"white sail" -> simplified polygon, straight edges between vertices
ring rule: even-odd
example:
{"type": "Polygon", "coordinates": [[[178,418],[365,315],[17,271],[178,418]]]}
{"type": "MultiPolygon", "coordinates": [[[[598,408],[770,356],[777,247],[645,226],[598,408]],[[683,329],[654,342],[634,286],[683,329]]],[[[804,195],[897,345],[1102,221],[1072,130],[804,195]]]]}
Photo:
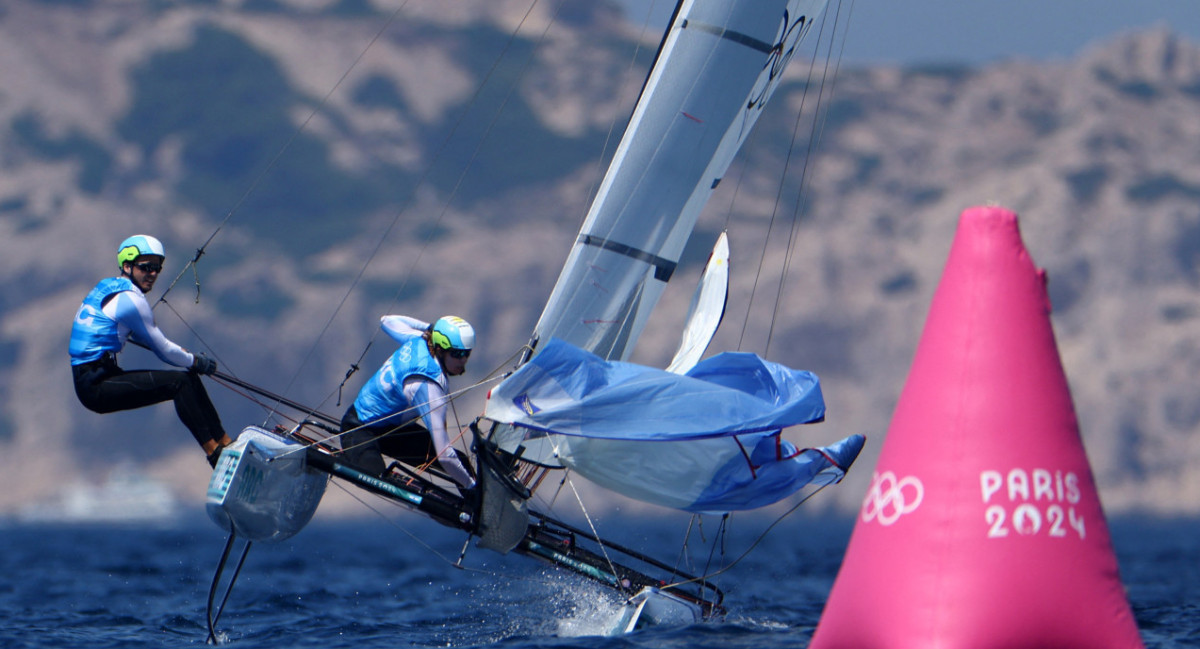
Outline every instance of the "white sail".
{"type": "Polygon", "coordinates": [[[678,374],[684,374],[699,361],[716,332],[724,315],[728,295],[729,261],[730,254],[727,234],[722,232],[712,252],[690,306],[679,348],[666,370],[678,374]]]}
{"type": "Polygon", "coordinates": [[[685,0],[678,11],[607,174],[535,330],[536,340],[556,337],[608,359],[626,359],[677,264],[699,214],[768,101],[797,45],[826,5],[825,0],[685,0]]]}

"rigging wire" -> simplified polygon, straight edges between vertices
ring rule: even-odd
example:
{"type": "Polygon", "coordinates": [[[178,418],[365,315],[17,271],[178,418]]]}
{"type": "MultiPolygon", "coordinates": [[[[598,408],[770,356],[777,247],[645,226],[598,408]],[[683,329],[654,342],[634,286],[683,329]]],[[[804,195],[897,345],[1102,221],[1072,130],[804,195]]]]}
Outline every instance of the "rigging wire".
{"type": "Polygon", "coordinates": [[[778,187],[766,234],[763,239],[761,251],[737,345],[737,350],[742,350],[759,284],[763,274],[771,237],[781,208],[786,179],[794,158],[801,126],[804,122],[805,113],[804,108],[808,102],[809,92],[813,85],[813,77],[816,66],[816,58],[819,51],[819,44],[823,38],[828,21],[826,12],[822,18],[817,42],[808,66],[808,71],[798,110],[784,164],[779,177],[778,187]]]}
{"type": "Polygon", "coordinates": [[[709,574],[708,571],[720,546],[722,558],[725,554],[724,542],[727,536],[729,525],[731,518],[731,514],[727,512],[721,516],[717,531],[714,535],[714,541],[709,550],[704,569],[703,575],[700,579],[700,583],[707,583],[709,574]]]}
{"type": "Polygon", "coordinates": [[[719,569],[710,573],[706,573],[694,578],[665,585],[661,588],[671,588],[693,583],[703,583],[730,570],[748,556],[766,537],[773,528],[795,512],[812,497],[819,493],[834,482],[828,482],[821,485],[811,492],[805,495],[790,508],[766,527],[744,551],[731,562],[719,569]]]}
{"type": "MultiPolygon", "coordinates": [[[[683,563],[687,563],[686,568],[688,572],[695,571],[691,564],[691,558],[687,553],[693,528],[697,530],[702,544],[706,543],[703,527],[703,516],[699,514],[693,514],[689,519],[689,521],[674,569],[676,575],[684,572],[679,566],[683,563]]],[[[724,557],[724,545],[718,541],[725,538],[726,522],[731,516],[729,512],[722,514],[716,535],[714,537],[714,543],[710,549],[708,559],[702,573],[706,572],[712,560],[716,548],[720,545],[722,554],[724,557]]],[[[696,581],[704,588],[707,584],[707,576],[700,576],[696,581]]]]}
{"type": "MultiPolygon", "coordinates": [[[[764,356],[769,351],[783,298],[784,290],[794,256],[801,214],[807,202],[807,194],[803,189],[808,180],[808,168],[815,149],[819,147],[828,118],[828,108],[823,114],[820,107],[824,101],[831,102],[835,91],[838,73],[844,52],[847,28],[843,28],[841,46],[835,61],[833,75],[829,74],[830,61],[835,59],[832,54],[838,23],[840,19],[842,2],[839,2],[834,20],[834,24],[825,59],[825,70],[821,82],[821,90],[818,94],[816,107],[814,111],[814,124],[813,133],[808,142],[808,150],[805,156],[791,224],[783,266],[781,270],[777,292],[764,351],[764,356]],[[830,84],[829,97],[825,96],[824,88],[827,78],[830,84]]],[[[853,11],[854,0],[851,0],[850,8],[847,13],[847,24],[853,11]]]]}
{"type": "Polygon", "coordinates": [[[600,549],[605,561],[609,566],[609,570],[615,575],[619,574],[612,559],[609,555],[606,544],[601,540],[601,536],[596,528],[593,520],[587,509],[577,488],[576,488],[573,480],[567,480],[568,483],[585,520],[587,522],[592,534],[597,540],[597,544],[600,549]]]}

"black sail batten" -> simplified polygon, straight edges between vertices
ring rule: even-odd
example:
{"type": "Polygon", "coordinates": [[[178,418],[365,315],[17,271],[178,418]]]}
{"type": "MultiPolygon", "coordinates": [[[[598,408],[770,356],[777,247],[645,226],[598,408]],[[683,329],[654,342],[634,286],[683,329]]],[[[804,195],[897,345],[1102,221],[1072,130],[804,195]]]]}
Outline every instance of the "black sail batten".
{"type": "Polygon", "coordinates": [[[676,262],[629,245],[594,235],[583,233],[578,236],[577,243],[596,247],[629,257],[647,263],[653,267],[655,279],[664,283],[669,281],[677,266],[676,262]]]}
{"type": "Polygon", "coordinates": [[[718,25],[714,25],[686,20],[681,23],[681,28],[689,28],[710,33],[720,38],[741,44],[758,51],[765,53],[769,53],[776,47],[770,43],[741,32],[727,29],[718,25]]]}

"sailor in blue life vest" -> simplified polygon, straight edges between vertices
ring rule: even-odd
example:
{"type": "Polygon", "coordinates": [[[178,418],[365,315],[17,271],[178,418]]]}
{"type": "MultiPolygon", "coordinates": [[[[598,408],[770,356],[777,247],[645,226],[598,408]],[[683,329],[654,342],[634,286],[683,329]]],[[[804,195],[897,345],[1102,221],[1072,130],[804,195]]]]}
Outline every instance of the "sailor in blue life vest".
{"type": "Polygon", "coordinates": [[[457,454],[446,432],[447,376],[457,376],[463,373],[475,341],[474,329],[464,319],[453,316],[442,317],[431,325],[418,319],[400,315],[389,315],[381,318],[381,329],[401,345],[363,387],[341,421],[341,442],[344,458],[370,475],[383,476],[386,470],[382,454],[415,467],[437,460],[443,470],[463,489],[473,489],[475,481],[457,454]]]}
{"type": "Polygon", "coordinates": [[[167,338],[155,324],[153,313],[145,297],[159,276],[165,257],[163,245],[156,238],[146,235],[134,235],[124,240],[118,248],[117,259],[121,275],[101,280],[86,296],[74,319],[69,346],[75,390],[80,402],[91,411],[105,413],[139,408],[173,399],[178,416],[207,454],[209,463],[214,466],[222,449],[233,441],[224,431],[218,415],[200,379],[200,375],[216,372],[216,362],[201,354],[193,354],[167,338]],[[116,357],[128,339],[145,346],[166,363],[188,370],[124,370],[118,365],[116,357]]]}

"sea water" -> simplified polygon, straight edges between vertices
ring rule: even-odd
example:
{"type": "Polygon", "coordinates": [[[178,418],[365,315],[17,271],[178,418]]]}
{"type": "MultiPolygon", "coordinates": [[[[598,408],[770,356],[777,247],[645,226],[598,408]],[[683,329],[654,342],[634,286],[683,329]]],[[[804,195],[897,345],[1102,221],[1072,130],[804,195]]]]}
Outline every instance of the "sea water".
{"type": "MultiPolygon", "coordinates": [[[[236,648],[281,647],[355,648],[435,647],[580,648],[607,647],[759,649],[807,647],[833,582],[852,528],[851,522],[788,519],[771,531],[756,548],[720,578],[729,613],[723,621],[671,628],[653,628],[615,639],[602,636],[618,613],[620,602],[606,590],[523,557],[503,556],[469,547],[461,568],[454,566],[465,540],[461,532],[423,523],[317,521],[289,541],[253,545],[216,626],[221,643],[236,648]]],[[[199,513],[169,527],[9,524],[1,527],[0,648],[196,647],[206,644],[209,589],[225,543],[225,534],[199,513]]],[[[1200,647],[1200,520],[1113,520],[1111,527],[1124,582],[1145,643],[1150,648],[1200,647]]],[[[668,547],[675,532],[651,520],[629,520],[621,541],[641,539],[656,556],[673,561],[680,546],[668,547]]],[[[238,544],[224,574],[224,584],[236,566],[238,544]]],[[[727,545],[748,545],[745,538],[733,538],[727,545]]]]}

